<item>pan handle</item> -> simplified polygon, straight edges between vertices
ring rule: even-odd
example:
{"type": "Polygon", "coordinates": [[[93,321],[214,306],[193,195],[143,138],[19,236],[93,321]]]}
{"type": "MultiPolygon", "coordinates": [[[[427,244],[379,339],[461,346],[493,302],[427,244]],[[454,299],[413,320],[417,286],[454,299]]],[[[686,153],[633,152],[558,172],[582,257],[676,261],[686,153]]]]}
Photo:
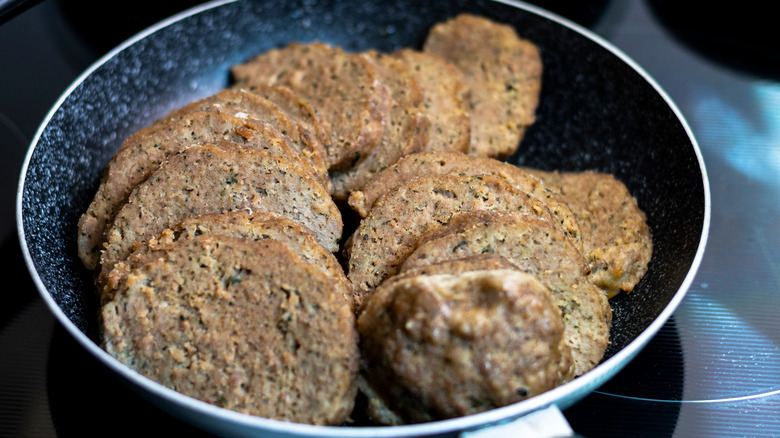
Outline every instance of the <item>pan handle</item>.
{"type": "Polygon", "coordinates": [[[572,438],[580,436],[573,431],[557,405],[553,404],[545,408],[533,412],[527,415],[502,423],[489,425],[478,429],[462,432],[458,438],[492,438],[507,437],[542,438],[572,438]]]}

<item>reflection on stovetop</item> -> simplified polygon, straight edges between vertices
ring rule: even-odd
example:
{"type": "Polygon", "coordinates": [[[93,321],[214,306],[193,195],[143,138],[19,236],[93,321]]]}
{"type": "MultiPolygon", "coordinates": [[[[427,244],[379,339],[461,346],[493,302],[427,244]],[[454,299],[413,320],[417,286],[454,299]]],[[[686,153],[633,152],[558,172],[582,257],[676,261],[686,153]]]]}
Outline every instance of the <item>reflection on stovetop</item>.
{"type": "Polygon", "coordinates": [[[742,1],[729,7],[708,1],[694,1],[648,0],[649,8],[659,22],[684,44],[710,59],[728,68],[776,79],[780,78],[780,41],[776,32],[776,14],[770,3],[757,0],[742,1]]]}
{"type": "Polygon", "coordinates": [[[50,414],[46,394],[46,386],[43,377],[46,372],[45,359],[48,353],[48,345],[55,322],[53,317],[40,299],[30,278],[24,274],[26,268],[21,256],[21,249],[15,236],[11,235],[0,241],[0,258],[6,273],[15,273],[16,277],[12,287],[6,287],[0,310],[0,436],[33,436],[28,432],[32,430],[46,431],[50,430],[50,414]]]}
{"type": "Polygon", "coordinates": [[[681,406],[679,402],[683,399],[684,376],[684,357],[674,318],[673,316],[647,346],[622,371],[587,398],[587,402],[576,404],[565,411],[565,415],[575,431],[579,434],[590,437],[622,437],[636,435],[657,437],[672,436],[678,420],[681,406]],[[642,424],[642,432],[637,432],[637,424],[642,424]],[[609,428],[603,427],[606,420],[609,424],[609,428]]]}

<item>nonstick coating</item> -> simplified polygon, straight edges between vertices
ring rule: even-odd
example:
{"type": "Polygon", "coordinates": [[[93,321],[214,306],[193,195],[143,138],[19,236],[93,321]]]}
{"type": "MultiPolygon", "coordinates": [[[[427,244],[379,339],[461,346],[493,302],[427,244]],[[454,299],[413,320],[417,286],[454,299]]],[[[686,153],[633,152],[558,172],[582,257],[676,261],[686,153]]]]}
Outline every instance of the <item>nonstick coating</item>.
{"type": "MultiPolygon", "coordinates": [[[[709,196],[706,175],[697,145],[675,107],[651,79],[622,54],[576,26],[527,5],[514,6],[486,1],[426,1],[402,0],[386,2],[312,0],[301,3],[285,1],[239,2],[206,5],[157,25],[107,55],[73,84],[44,122],[31,147],[21,179],[18,210],[20,236],[33,277],[57,317],[90,348],[89,340],[97,341],[97,307],[90,276],[76,256],[76,223],[95,193],[103,169],[124,138],[178,106],[213,93],[229,84],[228,68],[261,51],[293,41],[321,40],[352,50],[374,48],[387,51],[409,46],[419,48],[429,26],[461,11],[471,11],[514,26],[522,36],[538,44],[544,64],[543,87],[536,119],[511,162],[544,169],[579,170],[590,169],[613,173],[628,186],[647,215],[654,239],[654,254],[646,276],[631,294],[622,294],[611,301],[614,312],[613,336],[605,360],[630,345],[646,343],[649,337],[630,344],[644,332],[657,330],[685,293],[701,258],[709,222],[709,196]]],[[[567,398],[553,400],[561,406],[571,404],[600,381],[595,381],[580,391],[562,392],[567,398]]],[[[598,378],[606,379],[624,365],[615,363],[598,378]]],[[[121,371],[110,359],[100,358],[121,371]]],[[[636,355],[631,351],[621,363],[636,355]]]]}

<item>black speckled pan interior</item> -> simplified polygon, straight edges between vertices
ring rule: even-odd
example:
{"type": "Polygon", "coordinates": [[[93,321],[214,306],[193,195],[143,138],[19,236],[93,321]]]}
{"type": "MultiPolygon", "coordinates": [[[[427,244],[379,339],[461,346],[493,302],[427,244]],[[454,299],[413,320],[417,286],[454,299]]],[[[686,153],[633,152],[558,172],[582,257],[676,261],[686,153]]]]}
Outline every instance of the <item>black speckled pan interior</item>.
{"type": "MultiPolygon", "coordinates": [[[[659,88],[628,59],[591,36],[530,7],[482,1],[425,1],[400,0],[389,2],[311,0],[302,2],[276,1],[255,2],[247,1],[210,4],[162,23],[130,41],[99,62],[68,90],[43,124],[30,151],[21,179],[18,211],[20,235],[33,277],[55,314],[88,349],[97,336],[96,302],[89,273],[81,266],[76,249],[76,222],[93,197],[103,168],[125,137],[176,107],[213,93],[229,84],[228,67],[266,49],[293,41],[323,40],[353,50],[373,48],[390,51],[404,46],[419,47],[430,25],[466,10],[514,25],[520,35],[535,42],[540,48],[544,66],[543,89],[536,121],[510,162],[546,169],[577,170],[591,169],[613,173],[628,186],[647,215],[656,246],[648,273],[635,290],[612,299],[614,314],[613,338],[602,371],[588,384],[582,382],[576,391],[561,391],[547,401],[566,407],[620,369],[635,353],[639,349],[670,315],[692,280],[704,247],[709,221],[709,196],[706,174],[695,142],[677,111],[659,88]]],[[[442,432],[498,419],[494,416],[441,427],[442,432]]],[[[528,410],[518,406],[504,415],[517,416],[528,410]]]]}

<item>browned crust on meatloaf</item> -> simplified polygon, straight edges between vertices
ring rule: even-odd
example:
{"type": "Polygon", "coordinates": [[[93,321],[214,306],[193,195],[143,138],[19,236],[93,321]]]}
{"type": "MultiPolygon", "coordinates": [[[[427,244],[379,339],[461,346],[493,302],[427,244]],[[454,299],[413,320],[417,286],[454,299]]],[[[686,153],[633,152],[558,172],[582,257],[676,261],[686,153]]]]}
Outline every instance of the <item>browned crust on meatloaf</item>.
{"type": "Polygon", "coordinates": [[[261,121],[244,119],[217,112],[194,112],[151,125],[136,132],[125,139],[104,170],[100,185],[87,210],[81,217],[78,224],[78,255],[87,268],[93,270],[98,267],[100,252],[105,239],[104,234],[117,212],[134,188],[156,170],[170,156],[193,144],[220,141],[229,141],[242,144],[247,147],[262,148],[274,154],[282,156],[309,172],[311,168],[292,146],[289,139],[269,124],[261,121]]]}
{"type": "Polygon", "coordinates": [[[556,192],[546,187],[542,180],[511,164],[491,158],[474,156],[452,152],[424,152],[406,156],[397,161],[394,165],[376,175],[360,191],[352,192],[347,203],[364,218],[378,197],[400,183],[422,175],[432,175],[449,174],[469,176],[484,175],[494,176],[507,180],[520,190],[529,194],[546,204],[555,217],[562,230],[564,230],[578,249],[582,250],[583,246],[580,227],[574,214],[556,192]]]}
{"type": "Polygon", "coordinates": [[[407,257],[401,271],[436,262],[487,253],[495,253],[503,256],[522,270],[534,276],[551,291],[553,299],[562,313],[565,327],[564,338],[571,348],[576,375],[581,375],[593,368],[600,362],[608,344],[612,313],[606,295],[587,278],[589,268],[583,256],[559,230],[548,221],[532,214],[502,211],[473,211],[457,215],[446,225],[423,234],[416,249],[407,257]]]}
{"type": "MultiPolygon", "coordinates": [[[[254,240],[272,239],[284,243],[305,261],[323,270],[326,275],[341,284],[339,290],[344,291],[346,299],[351,303],[353,299],[350,284],[341,265],[333,253],[319,243],[315,235],[310,229],[291,219],[274,212],[260,211],[234,210],[236,211],[213,213],[187,218],[171,229],[164,230],[158,237],[150,239],[147,245],[141,245],[125,260],[116,264],[108,276],[105,289],[109,291],[114,288],[121,277],[130,269],[134,268],[137,260],[145,260],[150,251],[162,251],[172,244],[183,239],[191,239],[201,235],[222,235],[254,240]]],[[[104,293],[101,297],[102,301],[110,299],[109,295],[104,293]]]]}
{"type": "Polygon", "coordinates": [[[119,284],[114,299],[101,309],[101,336],[103,348],[126,365],[165,386],[191,397],[222,407],[244,413],[286,421],[338,426],[348,419],[354,404],[358,366],[357,334],[351,307],[337,289],[339,285],[316,268],[304,262],[285,245],[274,240],[254,241],[223,236],[200,236],[176,242],[135,269],[119,284]]]}
{"type": "MultiPolygon", "coordinates": [[[[460,259],[448,260],[405,270],[388,278],[382,283],[382,287],[391,287],[391,283],[420,275],[438,275],[443,274],[456,275],[468,272],[496,269],[520,269],[499,254],[480,254],[473,256],[465,257],[460,259]]],[[[361,374],[358,385],[365,398],[365,404],[361,406],[369,417],[378,424],[393,425],[403,424],[404,420],[388,406],[384,396],[380,393],[366,380],[365,376],[361,374]]]]}
{"type": "MultiPolygon", "coordinates": [[[[321,148],[316,153],[320,155],[327,166],[327,154],[324,145],[330,143],[331,139],[331,134],[325,123],[321,120],[322,116],[318,115],[316,111],[306,99],[286,86],[262,84],[257,83],[251,86],[247,91],[261,96],[273,102],[279,107],[286,112],[296,121],[302,125],[302,131],[315,135],[319,142],[317,142],[321,148]]],[[[240,88],[240,85],[233,85],[232,88],[240,88]]]]}
{"type": "Polygon", "coordinates": [[[377,145],[359,162],[347,170],[331,172],[331,179],[333,187],[333,197],[338,200],[346,200],[351,192],[358,190],[377,173],[390,166],[405,155],[418,152],[424,148],[428,140],[430,122],[423,108],[423,98],[415,80],[404,63],[385,54],[375,51],[361,52],[361,56],[374,66],[379,81],[383,84],[390,94],[390,106],[382,137],[377,145]]]}
{"type": "Polygon", "coordinates": [[[311,229],[319,242],[331,251],[337,251],[343,225],[340,212],[326,190],[308,174],[285,159],[258,148],[247,149],[228,142],[192,146],[171,157],[151,176],[134,189],[127,202],[118,212],[114,222],[106,234],[106,248],[101,257],[101,273],[98,280],[99,286],[115,264],[128,256],[136,247],[157,236],[165,229],[174,227],[185,218],[204,214],[245,209],[274,212],[290,218],[311,229]]]}
{"type": "Polygon", "coordinates": [[[552,220],[552,215],[544,204],[527,194],[518,190],[505,180],[490,176],[475,176],[435,175],[417,178],[395,187],[379,198],[367,217],[363,219],[345,244],[344,251],[347,261],[347,275],[353,285],[356,306],[359,310],[363,301],[382,281],[398,272],[404,260],[414,249],[418,239],[425,231],[448,223],[452,216],[460,212],[483,209],[499,209],[530,212],[552,220]]]}
{"type": "Polygon", "coordinates": [[[646,273],[653,251],[652,235],[644,213],[625,185],[610,174],[590,171],[576,172],[545,172],[533,169],[527,170],[544,180],[546,184],[560,193],[562,198],[577,216],[582,227],[584,248],[583,252],[591,268],[590,279],[611,297],[623,291],[631,291],[646,273]]]}
{"type": "Polygon", "coordinates": [[[496,269],[521,269],[502,255],[494,253],[484,253],[453,259],[449,259],[438,262],[411,267],[403,268],[396,274],[384,281],[383,284],[404,279],[412,276],[425,275],[436,275],[443,274],[456,275],[473,271],[480,271],[496,269]]]}
{"type": "Polygon", "coordinates": [[[431,124],[428,141],[423,150],[428,151],[436,151],[467,152],[470,140],[469,101],[469,90],[465,85],[461,72],[452,64],[435,54],[407,48],[403,48],[391,54],[396,58],[404,62],[416,81],[423,97],[423,104],[431,124]]]}
{"type": "Polygon", "coordinates": [[[286,86],[306,99],[323,119],[331,133],[331,141],[325,144],[329,166],[333,169],[349,168],[361,160],[381,139],[388,107],[387,94],[377,79],[374,67],[364,58],[357,54],[345,52],[342,48],[322,42],[299,43],[294,42],[282,47],[268,50],[241,64],[233,66],[231,70],[235,86],[250,89],[256,84],[279,85],[286,86]]]}
{"type": "Polygon", "coordinates": [[[317,177],[329,191],[330,183],[328,175],[328,167],[325,155],[325,150],[318,136],[312,132],[310,127],[300,121],[297,114],[288,113],[287,109],[277,104],[280,93],[275,94],[276,102],[259,94],[240,89],[224,89],[210,96],[198,100],[171,112],[168,118],[181,116],[189,113],[202,111],[213,112],[224,112],[237,117],[245,117],[261,120],[268,123],[290,139],[291,143],[308,163],[317,177]]]}
{"type": "Polygon", "coordinates": [[[463,72],[465,81],[471,92],[471,140],[469,153],[477,155],[504,158],[512,154],[517,148],[527,129],[535,120],[535,113],[541,89],[542,63],[538,48],[530,41],[519,37],[512,26],[478,16],[464,13],[435,25],[430,30],[423,47],[423,51],[436,53],[455,65],[463,72]]]}
{"type": "MultiPolygon", "coordinates": [[[[368,300],[358,322],[361,345],[361,372],[364,377],[361,387],[370,386],[381,398],[379,402],[369,402],[370,409],[385,405],[406,423],[425,422],[474,414],[520,401],[551,389],[572,379],[570,349],[562,342],[563,326],[560,312],[551,299],[549,290],[533,277],[515,269],[475,271],[454,275],[420,275],[381,285],[368,300]]],[[[380,408],[378,419],[386,419],[386,413],[380,408]]]]}

